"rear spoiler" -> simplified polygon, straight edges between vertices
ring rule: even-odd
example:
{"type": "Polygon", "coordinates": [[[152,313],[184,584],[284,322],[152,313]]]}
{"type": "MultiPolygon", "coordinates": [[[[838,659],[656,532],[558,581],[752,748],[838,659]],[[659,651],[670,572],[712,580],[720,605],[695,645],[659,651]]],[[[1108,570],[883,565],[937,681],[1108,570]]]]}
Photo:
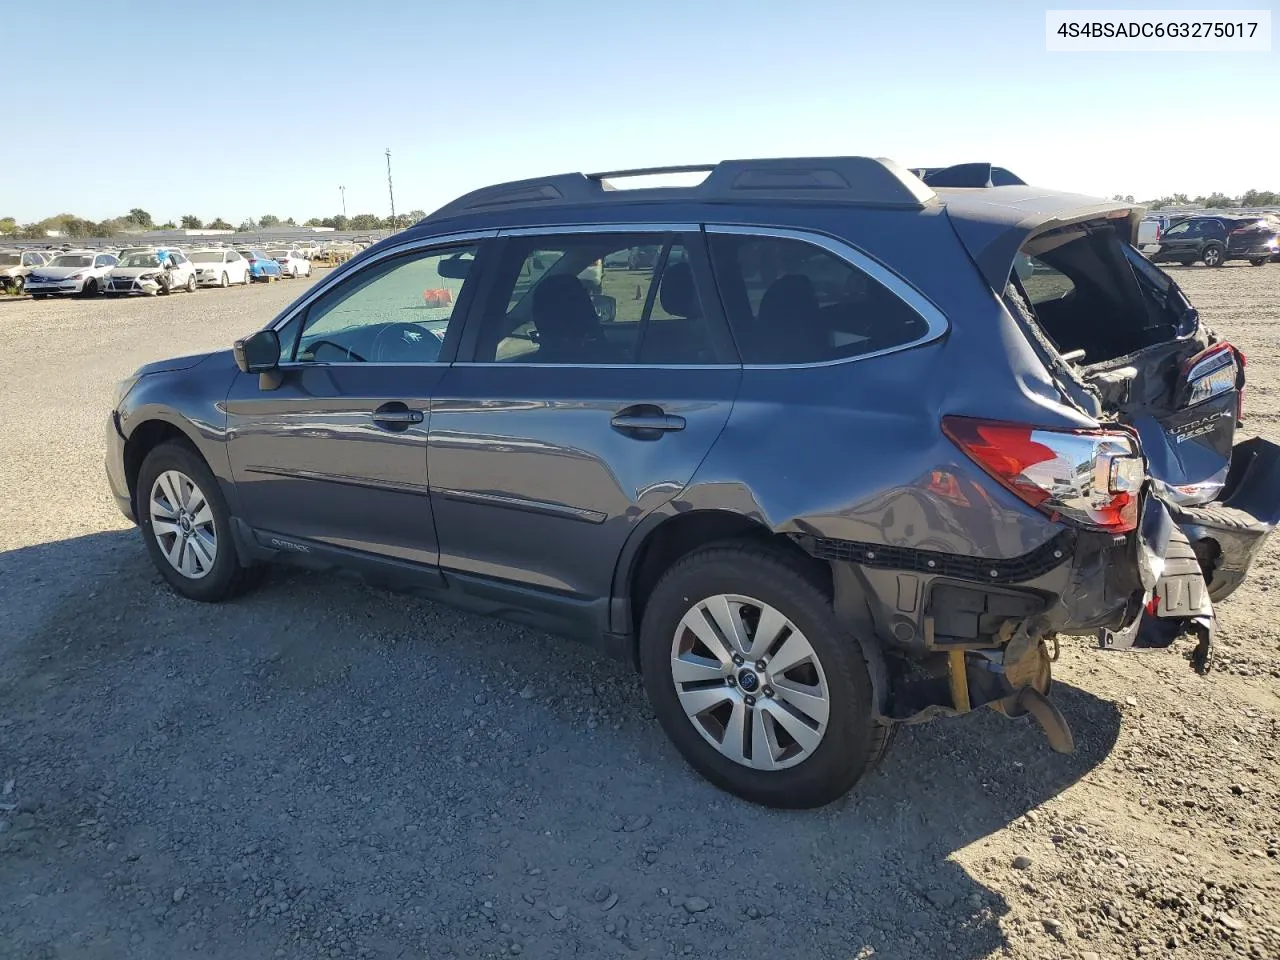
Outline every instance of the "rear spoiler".
{"type": "Polygon", "coordinates": [[[1129,243],[1136,242],[1138,225],[1146,209],[1123,201],[1109,201],[1091,197],[1045,190],[1024,185],[1003,187],[996,190],[964,190],[940,193],[948,217],[961,241],[993,290],[998,292],[1004,289],[1020,249],[1031,238],[1049,231],[1089,221],[1109,220],[1129,243]]]}
{"type": "Polygon", "coordinates": [[[984,162],[959,164],[946,167],[931,167],[913,168],[912,172],[928,186],[934,188],[972,188],[1026,185],[1024,181],[1007,169],[984,162]]]}

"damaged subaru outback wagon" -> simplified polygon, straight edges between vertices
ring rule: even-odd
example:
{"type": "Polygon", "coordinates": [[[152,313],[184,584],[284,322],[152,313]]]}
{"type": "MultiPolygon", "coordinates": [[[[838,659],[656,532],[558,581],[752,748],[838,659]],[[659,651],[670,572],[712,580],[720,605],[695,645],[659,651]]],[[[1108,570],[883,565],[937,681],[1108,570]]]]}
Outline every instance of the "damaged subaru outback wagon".
{"type": "Polygon", "coordinates": [[[167,581],[184,597],[215,602],[246,586],[256,565],[274,559],[358,571],[370,580],[592,642],[637,666],[661,724],[689,763],[717,785],[759,803],[804,808],[840,797],[882,754],[896,725],[988,707],[1010,716],[1032,715],[1058,751],[1073,748],[1068,725],[1048,697],[1058,634],[1096,634],[1104,647],[1167,646],[1186,635],[1202,670],[1212,657],[1213,604],[1233,592],[1280,515],[1280,449],[1261,440],[1234,441],[1243,414],[1244,356],[1207,327],[1173,281],[1131,246],[1141,208],[1031,187],[986,163],[909,171],[885,160],[851,157],[734,161],[706,167],[558,176],[493,186],[466,195],[337,269],[234,350],[150,364],[123,384],[109,424],[109,483],[167,581]],[[697,186],[622,189],[630,174],[705,173],[697,186]]]}

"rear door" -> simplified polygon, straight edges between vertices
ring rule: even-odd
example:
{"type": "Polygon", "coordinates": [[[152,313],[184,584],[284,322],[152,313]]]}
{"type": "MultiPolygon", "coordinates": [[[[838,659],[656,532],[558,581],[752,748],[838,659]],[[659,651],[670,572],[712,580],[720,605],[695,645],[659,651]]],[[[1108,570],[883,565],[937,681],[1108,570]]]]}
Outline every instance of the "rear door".
{"type": "Polygon", "coordinates": [[[435,567],[438,555],[427,481],[427,444],[431,396],[445,373],[471,289],[471,270],[480,247],[476,237],[404,250],[375,259],[311,299],[280,328],[283,356],[278,384],[247,373],[236,378],[227,400],[229,456],[244,519],[263,545],[298,552],[317,552],[329,548],[435,567]],[[448,289],[451,296],[424,303],[424,288],[448,289]]]}
{"type": "Polygon", "coordinates": [[[532,594],[595,607],[609,596],[615,562],[628,535],[643,518],[684,488],[726,424],[742,373],[710,283],[701,232],[690,224],[607,231],[517,232],[504,238],[486,291],[468,323],[459,361],[443,377],[434,400],[429,443],[430,479],[442,569],[457,573],[467,589],[532,594]],[[655,250],[653,262],[635,269],[621,253],[636,248],[655,250]]]}
{"type": "Polygon", "coordinates": [[[1180,260],[1193,260],[1198,258],[1202,241],[1201,229],[1201,220],[1186,220],[1165,230],[1160,239],[1160,255],[1161,259],[1180,260]]]}

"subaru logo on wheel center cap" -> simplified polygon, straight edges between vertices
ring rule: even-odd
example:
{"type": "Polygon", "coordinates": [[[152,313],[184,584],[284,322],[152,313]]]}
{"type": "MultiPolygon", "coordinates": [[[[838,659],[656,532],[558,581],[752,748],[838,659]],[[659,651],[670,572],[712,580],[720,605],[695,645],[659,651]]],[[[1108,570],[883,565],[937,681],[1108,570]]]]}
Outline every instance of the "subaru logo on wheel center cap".
{"type": "Polygon", "coordinates": [[[738,684],[743,691],[750,693],[755,691],[759,685],[759,681],[757,675],[752,671],[748,669],[743,669],[738,676],[738,684]]]}

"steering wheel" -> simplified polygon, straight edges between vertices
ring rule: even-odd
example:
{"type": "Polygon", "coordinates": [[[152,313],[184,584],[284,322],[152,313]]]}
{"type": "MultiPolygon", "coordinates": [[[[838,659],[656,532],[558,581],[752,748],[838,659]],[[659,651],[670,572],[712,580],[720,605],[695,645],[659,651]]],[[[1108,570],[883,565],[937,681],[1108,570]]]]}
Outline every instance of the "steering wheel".
{"type": "Polygon", "coordinates": [[[437,360],[440,354],[441,342],[434,334],[415,323],[398,322],[388,324],[375,336],[370,349],[370,360],[374,362],[431,362],[437,360]]]}

